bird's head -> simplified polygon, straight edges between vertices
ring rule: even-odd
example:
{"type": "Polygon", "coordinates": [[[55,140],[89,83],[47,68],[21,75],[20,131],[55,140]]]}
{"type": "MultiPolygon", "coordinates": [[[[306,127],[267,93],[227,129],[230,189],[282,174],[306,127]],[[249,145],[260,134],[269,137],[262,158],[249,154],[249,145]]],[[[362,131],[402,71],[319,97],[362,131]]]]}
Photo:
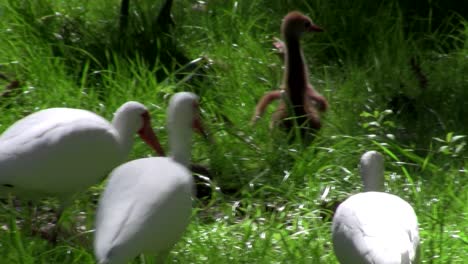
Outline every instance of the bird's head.
{"type": "Polygon", "coordinates": [[[283,34],[286,39],[292,37],[298,38],[305,32],[321,32],[324,30],[315,24],[310,18],[297,11],[292,11],[285,16],[283,20],[281,29],[283,34]]]}

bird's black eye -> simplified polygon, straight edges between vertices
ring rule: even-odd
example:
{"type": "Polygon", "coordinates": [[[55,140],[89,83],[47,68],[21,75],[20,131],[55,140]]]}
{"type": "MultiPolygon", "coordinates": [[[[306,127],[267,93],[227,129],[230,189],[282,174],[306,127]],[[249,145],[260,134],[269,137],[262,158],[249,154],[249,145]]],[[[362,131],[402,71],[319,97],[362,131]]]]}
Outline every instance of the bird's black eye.
{"type": "Polygon", "coordinates": [[[304,24],[305,28],[310,28],[311,26],[311,22],[309,21],[305,21],[304,24]]]}

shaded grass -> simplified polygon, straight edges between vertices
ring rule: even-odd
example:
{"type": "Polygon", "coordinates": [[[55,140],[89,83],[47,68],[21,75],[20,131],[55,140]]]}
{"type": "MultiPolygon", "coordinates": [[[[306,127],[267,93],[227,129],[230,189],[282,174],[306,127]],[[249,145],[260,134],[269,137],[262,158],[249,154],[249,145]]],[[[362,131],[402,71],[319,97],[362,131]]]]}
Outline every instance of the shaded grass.
{"type": "MultiPolygon", "coordinates": [[[[449,18],[446,29],[412,33],[407,28],[409,23],[398,5],[378,5],[361,11],[365,1],[336,9],[332,1],[318,1],[308,4],[285,1],[266,4],[260,0],[247,3],[230,1],[208,2],[208,12],[195,12],[190,9],[191,1],[180,1],[174,8],[177,43],[191,57],[207,56],[213,62],[203,79],[194,84],[176,80],[171,68],[152,67],[140,56],[128,57],[112,50],[112,27],[116,25],[117,3],[40,1],[48,4],[11,12],[12,5],[26,5],[24,1],[1,1],[0,46],[0,70],[22,81],[21,93],[13,98],[0,98],[2,131],[16,120],[29,113],[48,107],[61,106],[85,108],[111,119],[113,111],[126,100],[138,100],[149,107],[155,127],[162,142],[168,142],[164,128],[165,112],[169,96],[180,90],[193,91],[200,95],[203,118],[217,144],[209,145],[195,137],[193,160],[209,166],[214,173],[214,184],[220,188],[207,203],[196,200],[193,220],[185,236],[169,256],[172,263],[247,263],[335,263],[330,241],[330,222],[323,218],[331,212],[322,204],[343,199],[361,189],[357,166],[360,155],[366,150],[377,149],[386,155],[386,190],[402,197],[413,205],[419,218],[424,262],[429,263],[464,263],[468,239],[468,193],[464,187],[467,183],[465,137],[454,141],[453,136],[467,134],[466,114],[467,26],[461,29],[449,18]],[[254,127],[247,126],[257,99],[265,92],[279,87],[281,79],[281,62],[271,50],[272,36],[279,36],[279,26],[287,6],[302,9],[328,31],[321,35],[305,36],[303,42],[313,84],[330,102],[331,108],[324,118],[324,127],[316,141],[307,149],[299,144],[286,145],[286,134],[268,131],[268,114],[254,127]],[[412,111],[386,111],[392,98],[401,94],[410,99],[404,104],[412,104],[412,111]],[[415,56],[429,82],[423,92],[409,62],[415,56]],[[53,34],[66,28],[81,35],[77,43],[58,40],[53,34]],[[154,77],[160,69],[170,74],[165,81],[154,77]],[[53,24],[40,21],[53,14],[53,24]],[[100,56],[94,55],[98,47],[100,56]]],[[[23,227],[28,215],[24,209],[14,209],[3,203],[0,213],[0,261],[7,263],[94,263],[92,248],[92,233],[95,204],[102,189],[100,184],[81,194],[62,220],[71,233],[64,234],[56,247],[28,233],[23,227]]],[[[129,159],[153,154],[138,141],[129,159]]],[[[51,214],[44,208],[54,208],[54,200],[40,205],[42,217],[51,214]]],[[[133,263],[151,263],[153,256],[144,256],[133,263]]],[[[50,218],[36,220],[44,226],[50,218]]]]}

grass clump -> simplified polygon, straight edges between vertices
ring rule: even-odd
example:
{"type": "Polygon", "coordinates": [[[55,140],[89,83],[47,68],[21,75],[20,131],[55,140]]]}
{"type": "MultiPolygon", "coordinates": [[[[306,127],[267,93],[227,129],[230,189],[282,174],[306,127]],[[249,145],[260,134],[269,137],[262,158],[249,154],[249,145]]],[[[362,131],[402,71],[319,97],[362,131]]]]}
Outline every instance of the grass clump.
{"type": "MultiPolygon", "coordinates": [[[[362,0],[349,3],[326,1],[207,1],[194,6],[192,1],[178,1],[173,4],[174,25],[166,35],[154,23],[164,1],[131,1],[128,27],[123,38],[119,27],[120,1],[42,1],[0,0],[0,72],[9,78],[0,82],[4,88],[14,79],[21,84],[10,97],[0,97],[0,132],[4,130],[16,120],[39,109],[61,106],[89,109],[109,119],[117,107],[127,100],[137,100],[149,107],[161,141],[166,145],[165,110],[170,95],[182,89],[200,94],[203,119],[217,143],[210,145],[197,137],[194,144],[193,161],[210,167],[213,174],[213,193],[211,199],[196,201],[193,219],[185,236],[169,256],[171,263],[336,263],[330,240],[330,218],[333,202],[362,190],[357,164],[363,151],[374,149],[384,153],[386,160],[386,190],[400,196],[412,204],[419,218],[424,263],[465,263],[468,239],[467,172],[466,121],[468,29],[466,19],[447,3],[448,17],[441,17],[432,1],[419,1],[420,10],[403,1],[374,2],[362,0]],[[282,63],[272,50],[272,37],[279,37],[279,26],[286,10],[300,9],[326,30],[323,34],[305,36],[302,42],[313,85],[329,100],[331,106],[324,118],[324,126],[311,146],[305,147],[297,143],[288,145],[282,132],[268,130],[269,115],[273,107],[255,127],[247,126],[256,102],[264,92],[278,88],[282,77],[282,63]],[[182,65],[195,58],[205,61],[200,71],[182,65]],[[188,60],[177,57],[179,52],[188,60]]],[[[0,209],[0,263],[93,263],[92,232],[96,202],[102,189],[101,184],[80,195],[63,219],[70,234],[65,233],[55,247],[24,229],[29,214],[26,207],[15,207],[5,201],[0,209]]],[[[55,202],[45,200],[39,208],[41,218],[35,220],[37,225],[47,225],[55,202]]],[[[153,154],[141,143],[137,142],[130,159],[153,154]]],[[[153,261],[153,256],[143,256],[132,263],[147,263],[153,261]]]]}

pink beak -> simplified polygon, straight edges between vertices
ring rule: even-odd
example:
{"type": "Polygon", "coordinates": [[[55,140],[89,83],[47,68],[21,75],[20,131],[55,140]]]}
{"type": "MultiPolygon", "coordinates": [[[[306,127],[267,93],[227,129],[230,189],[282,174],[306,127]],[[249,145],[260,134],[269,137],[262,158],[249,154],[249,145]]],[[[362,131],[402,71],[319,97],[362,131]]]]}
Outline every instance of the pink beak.
{"type": "Polygon", "coordinates": [[[156,135],[151,127],[151,123],[149,119],[149,118],[145,120],[144,121],[143,127],[137,132],[143,141],[151,147],[161,156],[165,156],[165,152],[160,144],[158,139],[156,135]]]}
{"type": "Polygon", "coordinates": [[[309,32],[323,32],[324,30],[320,27],[314,24],[310,24],[312,25],[308,28],[309,32]]]}
{"type": "Polygon", "coordinates": [[[200,118],[198,115],[194,118],[192,126],[195,132],[199,133],[201,135],[206,139],[208,139],[208,135],[204,129],[200,118]]]}

